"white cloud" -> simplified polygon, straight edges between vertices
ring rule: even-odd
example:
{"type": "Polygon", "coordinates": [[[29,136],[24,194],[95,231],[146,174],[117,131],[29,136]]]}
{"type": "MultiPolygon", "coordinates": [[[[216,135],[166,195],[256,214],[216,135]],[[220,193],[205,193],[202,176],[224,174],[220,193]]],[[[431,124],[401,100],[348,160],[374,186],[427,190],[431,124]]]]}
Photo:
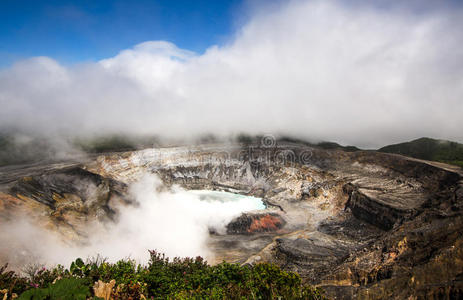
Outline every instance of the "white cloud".
{"type": "Polygon", "coordinates": [[[348,5],[339,1],[289,1],[277,10],[258,12],[236,34],[231,42],[223,46],[213,46],[200,56],[165,41],[145,42],[95,64],[66,67],[49,58],[35,58],[22,62],[0,72],[0,126],[15,125],[47,132],[61,130],[75,134],[115,131],[156,134],[169,137],[184,137],[209,132],[218,134],[267,132],[289,134],[304,138],[324,139],[365,146],[376,146],[422,136],[429,136],[463,141],[463,103],[463,38],[461,34],[463,16],[460,8],[446,9],[429,8],[419,13],[403,4],[387,9],[365,4],[348,5]]]}

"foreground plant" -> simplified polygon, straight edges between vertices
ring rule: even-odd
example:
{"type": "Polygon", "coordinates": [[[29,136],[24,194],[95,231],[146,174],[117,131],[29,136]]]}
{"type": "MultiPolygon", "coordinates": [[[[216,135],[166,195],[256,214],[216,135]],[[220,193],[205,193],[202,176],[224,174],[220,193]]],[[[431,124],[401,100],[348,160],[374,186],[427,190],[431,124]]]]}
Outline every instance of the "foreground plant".
{"type": "Polygon", "coordinates": [[[287,272],[272,264],[264,263],[251,266],[242,266],[238,264],[223,263],[213,266],[208,265],[201,257],[191,258],[175,258],[171,260],[164,255],[155,251],[150,251],[150,259],[147,265],[136,264],[133,260],[121,260],[115,263],[110,263],[101,259],[85,262],[79,258],[71,264],[69,269],[59,266],[50,270],[41,269],[26,278],[11,271],[6,271],[6,267],[0,269],[0,290],[4,289],[8,291],[7,299],[12,299],[13,293],[20,295],[18,299],[30,299],[34,300],[51,299],[227,299],[324,299],[321,290],[302,284],[301,278],[297,273],[287,272]]]}

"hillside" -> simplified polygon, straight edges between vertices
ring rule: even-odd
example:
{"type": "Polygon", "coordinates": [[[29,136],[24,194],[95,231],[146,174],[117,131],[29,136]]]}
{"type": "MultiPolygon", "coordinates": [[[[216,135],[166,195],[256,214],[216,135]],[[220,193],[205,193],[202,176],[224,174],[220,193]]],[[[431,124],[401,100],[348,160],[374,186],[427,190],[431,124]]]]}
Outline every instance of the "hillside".
{"type": "Polygon", "coordinates": [[[463,167],[463,144],[445,140],[438,140],[430,138],[421,138],[412,141],[386,146],[379,149],[378,152],[392,153],[399,154],[421,159],[443,162],[463,167]]]}

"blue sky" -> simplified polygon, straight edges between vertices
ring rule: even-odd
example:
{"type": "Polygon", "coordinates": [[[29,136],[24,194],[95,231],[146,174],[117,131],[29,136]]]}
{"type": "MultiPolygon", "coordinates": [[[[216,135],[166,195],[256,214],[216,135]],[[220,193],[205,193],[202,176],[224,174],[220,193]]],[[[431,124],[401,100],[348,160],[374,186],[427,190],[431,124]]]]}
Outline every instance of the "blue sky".
{"type": "Polygon", "coordinates": [[[201,53],[210,45],[224,43],[238,25],[238,21],[243,20],[243,0],[175,0],[141,0],[137,1],[115,0],[85,0],[79,1],[57,0],[34,1],[30,0],[0,0],[0,67],[5,67],[18,60],[34,56],[49,56],[65,64],[71,64],[77,62],[93,61],[113,56],[123,49],[129,48],[138,43],[150,40],[164,40],[175,43],[177,46],[201,53]]]}
{"type": "MultiPolygon", "coordinates": [[[[279,0],[128,0],[82,0],[78,1],[62,0],[0,0],[0,68],[8,66],[16,61],[35,56],[49,56],[64,64],[93,61],[114,56],[120,51],[131,47],[139,43],[152,40],[163,40],[171,42],[182,48],[201,53],[211,45],[225,43],[246,20],[254,6],[270,6],[279,0]]],[[[390,4],[381,0],[376,0],[368,3],[376,3],[384,9],[390,4]]],[[[442,1],[441,7],[459,3],[461,0],[442,1]]],[[[345,4],[351,6],[364,1],[346,0],[345,4]]],[[[420,2],[416,7],[416,11],[431,4],[424,5],[420,2]]]]}

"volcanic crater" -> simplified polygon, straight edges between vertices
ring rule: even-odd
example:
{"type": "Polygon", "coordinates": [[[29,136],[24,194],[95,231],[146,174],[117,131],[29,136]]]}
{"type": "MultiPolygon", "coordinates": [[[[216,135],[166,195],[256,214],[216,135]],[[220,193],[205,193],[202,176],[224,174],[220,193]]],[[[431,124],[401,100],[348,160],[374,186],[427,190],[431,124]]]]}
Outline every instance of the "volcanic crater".
{"type": "MultiPolygon", "coordinates": [[[[297,143],[260,143],[262,144],[209,145],[157,148],[119,153],[104,154],[77,161],[4,167],[0,169],[0,219],[6,222],[22,214],[70,242],[78,242],[86,237],[86,225],[96,220],[100,222],[117,222],[119,210],[124,206],[137,205],[127,192],[128,186],[146,173],[158,175],[166,189],[176,185],[188,190],[203,190],[224,191],[262,199],[266,209],[245,212],[226,225],[226,233],[209,232],[208,246],[214,254],[214,263],[224,260],[244,264],[253,264],[266,261],[275,263],[288,270],[297,271],[305,281],[323,288],[329,297],[340,299],[363,298],[405,298],[409,297],[454,298],[463,297],[463,270],[462,229],[463,183],[461,170],[447,165],[413,159],[397,155],[367,151],[348,152],[338,149],[329,150],[297,143]]],[[[0,258],[7,250],[2,246],[0,258]]]]}

